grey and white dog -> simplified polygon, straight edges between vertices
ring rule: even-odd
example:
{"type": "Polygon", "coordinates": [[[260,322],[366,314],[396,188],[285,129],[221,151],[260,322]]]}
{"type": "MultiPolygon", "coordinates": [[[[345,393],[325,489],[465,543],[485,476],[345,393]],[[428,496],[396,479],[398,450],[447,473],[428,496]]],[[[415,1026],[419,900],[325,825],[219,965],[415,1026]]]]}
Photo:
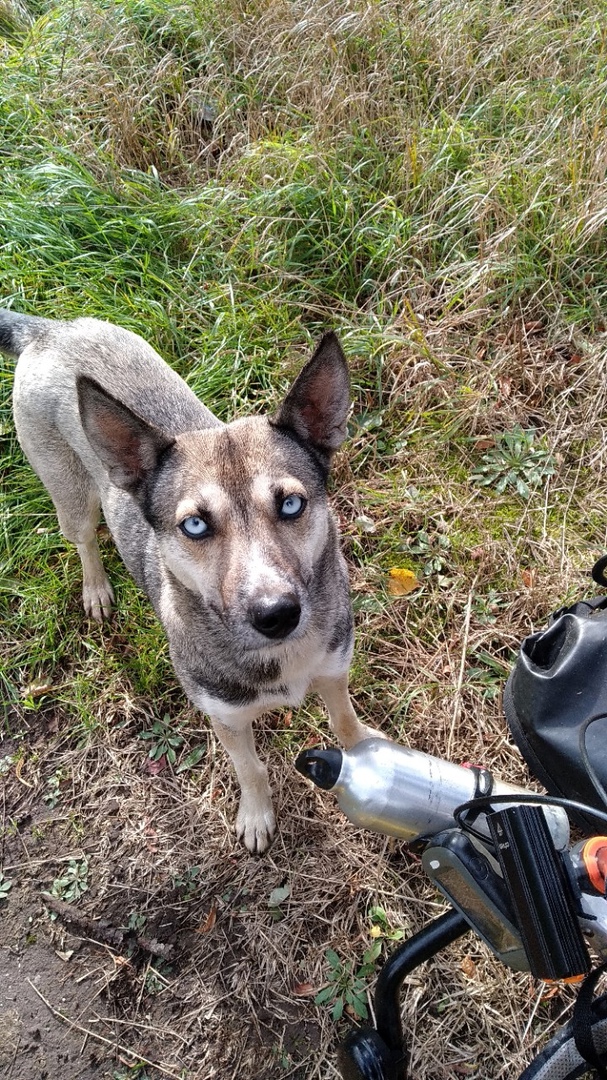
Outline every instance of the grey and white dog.
{"type": "Polygon", "coordinates": [[[96,535],[100,507],[127,568],[150,599],[165,630],[175,671],[189,699],[210,717],[215,733],[232,759],[242,792],[235,830],[250,851],[265,851],[276,828],[266,769],[255,751],[252,723],[263,711],[300,703],[309,690],[317,691],[326,703],[334,733],[346,748],[374,733],[357,720],[347,689],[353,634],[347,575],[326,493],[331,456],[344,440],[349,403],[349,378],[345,359],[335,334],[324,336],[275,414],[220,422],[148,344],[132,332],[86,317],[63,323],[1,310],[0,349],[18,358],[14,388],[14,413],[20,445],[54,502],[62,532],[78,548],[83,568],[84,611],[97,620],[109,614],[114,596],[100,558],[96,535]]]}

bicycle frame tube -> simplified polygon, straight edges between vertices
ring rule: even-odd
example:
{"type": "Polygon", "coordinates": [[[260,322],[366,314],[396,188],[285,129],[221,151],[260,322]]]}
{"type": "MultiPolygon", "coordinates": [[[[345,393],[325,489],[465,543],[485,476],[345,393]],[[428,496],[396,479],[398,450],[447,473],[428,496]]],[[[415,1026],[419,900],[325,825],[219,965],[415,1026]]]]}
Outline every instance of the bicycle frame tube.
{"type": "Polygon", "coordinates": [[[472,929],[459,912],[451,910],[436,919],[406,941],[393,952],[380,971],[375,994],[376,1029],[392,1052],[396,1060],[402,1061],[402,1072],[397,1080],[405,1080],[407,1072],[406,1067],[407,1054],[400,1011],[400,989],[405,977],[421,964],[432,958],[443,949],[472,929]]]}

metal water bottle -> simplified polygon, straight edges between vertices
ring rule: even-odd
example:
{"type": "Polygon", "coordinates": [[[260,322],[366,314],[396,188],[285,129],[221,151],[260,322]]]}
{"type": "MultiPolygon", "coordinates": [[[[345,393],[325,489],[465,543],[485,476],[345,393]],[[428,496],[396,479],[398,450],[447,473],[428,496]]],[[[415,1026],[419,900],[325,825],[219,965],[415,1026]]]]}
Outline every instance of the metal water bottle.
{"type": "MultiPolygon", "coordinates": [[[[518,794],[525,794],[524,789],[494,780],[487,770],[476,767],[461,766],[381,738],[371,738],[360,742],[348,751],[314,748],[301,752],[295,762],[296,769],[322,789],[333,790],[341,809],[354,824],[378,833],[395,836],[409,842],[431,836],[456,825],[452,813],[460,805],[479,796],[512,794],[514,804],[518,794]]],[[[543,807],[556,848],[563,849],[569,841],[568,815],[559,807],[543,807]]],[[[483,812],[474,821],[475,827],[490,837],[483,812]]]]}

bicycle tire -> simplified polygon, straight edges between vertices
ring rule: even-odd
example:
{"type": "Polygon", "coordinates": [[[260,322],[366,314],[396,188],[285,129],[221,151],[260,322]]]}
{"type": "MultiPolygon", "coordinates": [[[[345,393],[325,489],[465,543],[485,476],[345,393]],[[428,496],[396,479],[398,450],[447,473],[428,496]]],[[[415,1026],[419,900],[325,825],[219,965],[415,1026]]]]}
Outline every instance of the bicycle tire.
{"type": "MultiPolygon", "coordinates": [[[[597,1072],[583,1060],[578,1052],[574,1042],[572,1025],[570,1021],[551,1039],[520,1076],[518,1080],[593,1080],[597,1072]]],[[[595,999],[593,1003],[593,1018],[591,1027],[594,1044],[598,1053],[607,1055],[607,993],[595,999]]]]}

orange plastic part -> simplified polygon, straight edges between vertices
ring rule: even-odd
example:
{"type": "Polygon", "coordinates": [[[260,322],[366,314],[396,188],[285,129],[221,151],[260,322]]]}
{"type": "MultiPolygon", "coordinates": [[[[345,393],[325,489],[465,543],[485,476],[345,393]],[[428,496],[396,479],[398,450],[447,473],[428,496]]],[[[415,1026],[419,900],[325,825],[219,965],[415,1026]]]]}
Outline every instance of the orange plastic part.
{"type": "Polygon", "coordinates": [[[597,836],[588,840],[581,851],[581,857],[591,884],[599,894],[605,895],[607,874],[607,836],[597,836]]]}

